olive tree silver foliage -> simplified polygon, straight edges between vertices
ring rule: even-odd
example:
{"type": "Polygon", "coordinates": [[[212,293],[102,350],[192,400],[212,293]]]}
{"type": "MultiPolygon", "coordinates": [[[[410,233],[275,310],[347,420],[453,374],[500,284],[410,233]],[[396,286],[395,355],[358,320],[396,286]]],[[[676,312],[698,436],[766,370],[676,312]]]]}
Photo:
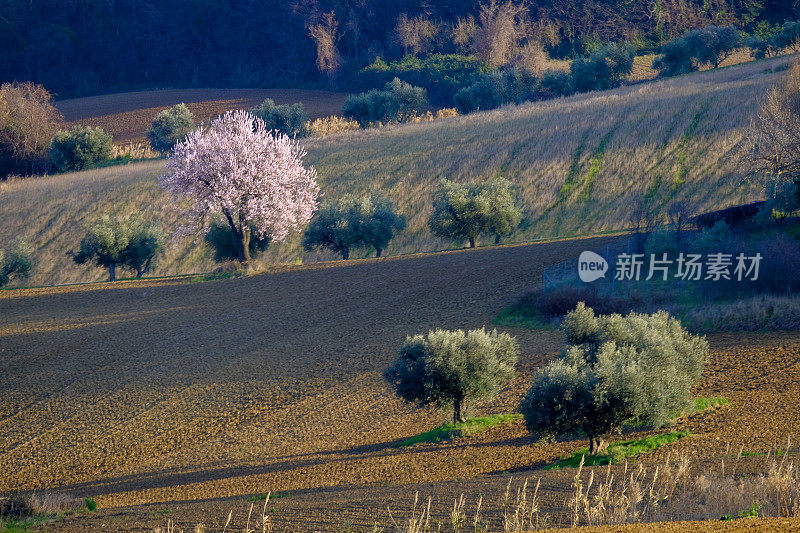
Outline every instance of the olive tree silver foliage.
{"type": "Polygon", "coordinates": [[[564,318],[567,346],[559,358],[538,371],[534,376],[532,385],[520,406],[528,428],[536,437],[585,435],[589,440],[591,454],[603,453],[607,448],[607,436],[622,425],[660,427],[691,406],[690,390],[699,382],[708,352],[706,339],[688,333],[679,322],[663,311],[650,315],[633,313],[626,315],[595,315],[592,309],[580,304],[564,318]]]}
{"type": "Polygon", "coordinates": [[[482,235],[493,235],[496,242],[512,234],[521,224],[523,216],[519,194],[509,180],[499,177],[485,182],[458,183],[443,179],[433,197],[433,212],[429,220],[429,227],[434,235],[458,242],[468,241],[471,248],[475,247],[478,238],[482,235]]]}
{"type": "Polygon", "coordinates": [[[440,408],[453,408],[453,422],[465,421],[466,409],[471,402],[493,399],[515,376],[515,367],[519,354],[518,344],[513,336],[483,329],[472,330],[466,333],[462,330],[450,331],[438,329],[425,335],[409,336],[400,351],[400,355],[393,365],[385,371],[385,377],[394,387],[399,396],[410,402],[416,402],[421,406],[433,404],[440,408]]]}

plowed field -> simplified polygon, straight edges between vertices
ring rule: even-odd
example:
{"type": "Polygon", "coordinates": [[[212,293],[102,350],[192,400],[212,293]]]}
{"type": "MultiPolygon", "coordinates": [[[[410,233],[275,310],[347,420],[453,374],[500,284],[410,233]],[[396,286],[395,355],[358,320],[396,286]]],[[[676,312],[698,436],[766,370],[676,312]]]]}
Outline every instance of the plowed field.
{"type": "Polygon", "coordinates": [[[231,109],[246,109],[254,107],[267,98],[271,98],[278,104],[291,104],[302,101],[310,119],[340,114],[346,94],[315,90],[281,89],[184,89],[180,90],[162,90],[122,93],[58,101],[56,106],[69,124],[77,124],[99,127],[112,134],[116,143],[137,142],[146,142],[146,133],[155,115],[162,110],[179,103],[186,103],[195,116],[196,122],[204,122],[231,109]]]}
{"type": "MultiPolygon", "coordinates": [[[[406,335],[436,327],[469,328],[487,325],[513,294],[537,283],[542,267],[604,243],[597,239],[313,265],[248,278],[202,283],[185,280],[150,281],[0,292],[0,490],[48,489],[95,497],[101,508],[96,514],[59,521],[46,529],[68,531],[150,531],[170,518],[189,530],[201,521],[215,530],[234,509],[233,527],[243,529],[250,495],[272,490],[292,493],[273,502],[276,524],[295,530],[361,530],[388,521],[387,505],[402,516],[418,490],[423,498],[433,494],[436,513],[444,518],[456,494],[465,493],[471,506],[481,493],[489,516],[509,478],[542,477],[543,505],[559,520],[572,472],[534,470],[583,444],[576,441],[534,447],[519,420],[460,441],[395,449],[392,444],[441,423],[443,414],[402,404],[380,377],[406,335]]],[[[715,464],[729,450],[766,451],[790,437],[800,440],[800,332],[775,334],[725,335],[711,337],[712,356],[698,394],[726,396],[732,405],[678,422],[693,434],[646,460],[659,462],[669,451],[693,454],[699,464],[715,464]]],[[[508,330],[519,337],[522,349],[521,377],[483,412],[513,411],[533,369],[557,353],[562,341],[557,331],[508,330]]]]}

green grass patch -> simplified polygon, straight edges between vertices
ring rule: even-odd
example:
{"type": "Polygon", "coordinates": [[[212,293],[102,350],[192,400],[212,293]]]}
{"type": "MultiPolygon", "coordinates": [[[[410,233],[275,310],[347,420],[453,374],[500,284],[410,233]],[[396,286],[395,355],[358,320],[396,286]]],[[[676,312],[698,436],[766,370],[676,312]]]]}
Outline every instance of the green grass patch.
{"type": "Polygon", "coordinates": [[[484,417],[470,418],[463,422],[444,424],[430,431],[422,433],[399,443],[396,447],[406,447],[421,443],[434,443],[461,437],[480,433],[494,426],[513,420],[521,418],[521,414],[513,413],[515,414],[503,414],[484,417]]]}
{"type": "Polygon", "coordinates": [[[704,398],[694,398],[695,408],[695,413],[703,412],[709,409],[715,409],[729,404],[729,401],[727,399],[720,397],[714,397],[704,398]]]}
{"type": "Polygon", "coordinates": [[[602,168],[603,159],[607,143],[613,135],[616,129],[616,127],[604,135],[594,153],[591,161],[589,170],[583,181],[585,182],[579,198],[581,202],[585,202],[589,201],[594,185],[595,178],[602,168]]]}
{"type": "Polygon", "coordinates": [[[687,150],[687,146],[705,114],[709,108],[710,102],[706,100],[695,115],[692,121],[681,139],[677,148],[677,160],[673,183],[673,189],[679,188],[685,181],[688,171],[688,167],[686,160],[688,155],[687,150]]]}
{"type": "Polygon", "coordinates": [[[556,464],[546,467],[546,469],[576,468],[580,465],[581,459],[585,455],[584,466],[599,466],[618,463],[632,457],[653,451],[664,445],[674,442],[690,435],[688,430],[644,437],[640,439],[631,440],[610,444],[606,454],[589,455],[589,448],[583,448],[559,460],[556,464]]]}
{"type": "Polygon", "coordinates": [[[547,321],[544,317],[537,315],[529,315],[517,309],[506,308],[497,316],[493,320],[493,324],[502,326],[526,328],[531,329],[546,329],[550,330],[557,329],[555,325],[547,321]]]}
{"type": "MultiPolygon", "coordinates": [[[[291,496],[291,493],[287,491],[277,491],[269,493],[269,499],[271,500],[289,497],[291,496]]],[[[264,493],[264,494],[255,495],[248,499],[252,502],[259,501],[263,501],[267,499],[268,494],[264,493]]]]}

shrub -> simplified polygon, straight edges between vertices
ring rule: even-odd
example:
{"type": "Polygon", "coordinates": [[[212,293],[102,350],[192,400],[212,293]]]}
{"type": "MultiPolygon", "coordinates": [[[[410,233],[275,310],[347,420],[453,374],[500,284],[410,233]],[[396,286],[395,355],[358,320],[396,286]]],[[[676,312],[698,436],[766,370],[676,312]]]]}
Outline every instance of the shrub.
{"type": "Polygon", "coordinates": [[[564,71],[556,70],[546,72],[540,81],[538,89],[540,97],[544,99],[571,95],[573,92],[570,75],[564,71]]]}
{"type": "Polygon", "coordinates": [[[0,250],[0,287],[7,285],[11,280],[27,278],[33,267],[32,251],[26,241],[20,238],[16,238],[11,243],[9,247],[5,250],[0,250]]]}
{"type": "Polygon", "coordinates": [[[163,248],[163,234],[157,226],[146,222],[137,215],[126,217],[104,215],[89,226],[77,252],[70,252],[75,264],[84,264],[93,260],[96,265],[109,269],[109,281],[116,281],[116,270],[119,265],[132,269],[139,278],[152,267],[154,259],[163,248]]]}
{"type": "Polygon", "coordinates": [[[267,129],[279,132],[292,137],[303,137],[309,134],[307,123],[308,119],[306,112],[302,103],[297,103],[290,105],[276,105],[272,99],[267,98],[258,106],[250,110],[253,115],[261,119],[265,122],[267,129]]]}
{"type": "Polygon", "coordinates": [[[373,123],[402,122],[422,111],[428,104],[425,89],[411,85],[396,78],[385,86],[383,91],[373,90],[363,94],[349,96],[345,102],[342,113],[345,118],[357,121],[362,127],[366,127],[373,123]]]}
{"type": "Polygon", "coordinates": [[[695,70],[695,66],[693,62],[693,52],[688,40],[683,37],[679,37],[666,43],[661,49],[661,55],[654,60],[653,67],[660,72],[660,75],[669,77],[687,73],[695,70]]]}
{"type": "Polygon", "coordinates": [[[437,330],[407,338],[395,363],[384,372],[385,377],[394,387],[398,395],[408,402],[416,402],[422,406],[432,404],[443,409],[452,406],[454,423],[464,421],[466,408],[471,402],[493,399],[501,389],[513,379],[519,352],[516,340],[506,333],[490,332],[480,329],[467,332],[461,330],[451,331],[437,330]]]}
{"type": "Polygon", "coordinates": [[[194,117],[192,113],[185,104],[181,103],[162,111],[157,114],[150,127],[147,134],[151,147],[155,150],[164,154],[168,152],[174,147],[176,143],[184,139],[188,133],[195,129],[194,117]]]}
{"type": "Polygon", "coordinates": [[[632,69],[635,50],[630,44],[607,43],[593,52],[587,57],[577,59],[571,64],[570,71],[573,91],[581,92],[596,90],[604,90],[620,86],[632,69]]]}
{"type": "Polygon", "coordinates": [[[471,85],[482,74],[488,71],[488,67],[475,57],[456,54],[431,54],[422,59],[408,55],[398,61],[388,63],[378,58],[371,64],[360,71],[359,76],[364,87],[379,87],[389,82],[395,78],[399,78],[412,85],[423,88],[427,91],[428,96],[433,103],[439,105],[446,105],[452,102],[455,93],[461,88],[471,85]]]}
{"type": "Polygon", "coordinates": [[[48,167],[48,148],[58,125],[63,118],[52,104],[52,95],[40,85],[14,82],[0,84],[0,180],[10,174],[29,174],[46,171],[48,167]]]}
{"type": "Polygon", "coordinates": [[[113,147],[113,140],[111,135],[98,128],[75,126],[69,130],[57,132],[50,145],[50,155],[51,161],[56,170],[60,172],[76,171],[86,169],[111,158],[113,147]]]}
{"type": "Polygon", "coordinates": [[[454,104],[459,113],[465,114],[482,110],[488,110],[497,108],[505,103],[503,94],[504,90],[502,77],[498,72],[493,72],[483,76],[475,83],[467,87],[461,89],[454,95],[454,104]]]}
{"type": "MultiPolygon", "coordinates": [[[[240,244],[236,235],[228,223],[217,221],[213,221],[210,225],[208,231],[205,236],[205,241],[214,250],[214,259],[219,262],[228,261],[235,261],[239,259],[240,253],[240,244]]],[[[267,249],[270,241],[268,236],[257,236],[251,227],[251,238],[249,242],[249,251],[251,257],[257,257],[259,254],[267,249]]]]}
{"type": "Polygon", "coordinates": [[[563,319],[567,345],[559,358],[536,373],[532,385],[520,406],[528,428],[534,435],[573,435],[580,430],[589,438],[591,454],[603,453],[607,445],[606,439],[611,432],[623,424],[660,427],[691,406],[689,391],[699,382],[708,352],[706,339],[687,333],[680,323],[663,311],[650,315],[631,313],[627,315],[595,315],[592,309],[581,303],[563,319]]]}
{"type": "Polygon", "coordinates": [[[519,226],[522,220],[522,212],[521,201],[518,193],[509,181],[503,178],[496,178],[484,183],[472,182],[464,184],[443,180],[433,198],[433,212],[429,220],[429,227],[434,235],[460,242],[468,240],[471,248],[475,248],[477,238],[484,234],[495,235],[496,242],[514,232],[519,226]]]}
{"type": "Polygon", "coordinates": [[[349,120],[338,116],[331,116],[316,119],[308,124],[308,135],[316,137],[322,137],[347,131],[355,130],[360,128],[359,123],[353,120],[349,120]]]}
{"type": "Polygon", "coordinates": [[[628,312],[643,302],[636,300],[625,300],[599,293],[590,286],[574,287],[567,284],[547,291],[538,290],[525,292],[510,304],[505,311],[507,315],[525,318],[540,318],[546,321],[559,320],[579,303],[582,302],[602,314],[621,313],[628,312]]]}
{"type": "Polygon", "coordinates": [[[342,255],[343,259],[348,259],[352,247],[373,247],[376,251],[376,256],[380,257],[395,233],[405,228],[405,218],[395,213],[391,202],[378,194],[368,194],[360,197],[346,195],[337,201],[324,204],[312,220],[304,236],[303,243],[304,248],[309,251],[315,248],[327,248],[342,255]]]}

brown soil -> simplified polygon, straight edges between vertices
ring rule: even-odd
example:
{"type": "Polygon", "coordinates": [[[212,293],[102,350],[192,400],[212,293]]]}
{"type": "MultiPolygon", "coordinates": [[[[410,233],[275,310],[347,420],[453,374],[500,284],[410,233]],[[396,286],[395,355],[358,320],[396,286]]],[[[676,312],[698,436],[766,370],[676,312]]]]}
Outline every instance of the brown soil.
{"type": "MultiPolygon", "coordinates": [[[[0,292],[0,491],[43,489],[96,497],[101,509],[94,515],[68,518],[47,528],[66,531],[137,531],[164,525],[169,517],[190,531],[194,524],[221,525],[232,508],[239,531],[244,525],[249,495],[284,490],[292,495],[274,501],[275,521],[293,530],[343,530],[348,523],[361,528],[388,521],[387,506],[400,515],[408,512],[415,493],[434,496],[438,516],[445,517],[455,495],[466,493],[470,506],[482,494],[489,515],[510,478],[542,478],[543,505],[560,523],[572,473],[534,470],[583,445],[580,441],[534,446],[520,421],[494,428],[481,435],[456,441],[397,449],[392,444],[440,424],[446,415],[401,403],[383,381],[381,375],[407,334],[435,328],[487,327],[509,299],[526,287],[536,286],[542,267],[603,243],[597,239],[369,260],[310,265],[242,279],[203,283],[181,279],[0,292]]],[[[800,435],[800,332],[716,335],[710,338],[713,353],[698,395],[728,397],[731,406],[681,420],[677,426],[693,434],[646,459],[660,462],[667,453],[688,453],[700,464],[716,465],[726,453],[766,451],[800,435]]],[[[559,351],[562,341],[559,332],[508,329],[521,340],[521,377],[482,412],[511,412],[517,404],[532,370],[559,351]]]]}
{"type": "Polygon", "coordinates": [[[186,103],[198,122],[206,121],[229,110],[253,108],[267,98],[271,98],[278,104],[288,104],[302,102],[310,119],[339,114],[347,94],[313,90],[281,89],[186,89],[182,90],[162,90],[122,93],[66,100],[55,103],[69,125],[78,124],[102,128],[113,136],[117,144],[132,142],[146,142],[146,133],[155,115],[162,110],[179,103],[186,103]]]}

